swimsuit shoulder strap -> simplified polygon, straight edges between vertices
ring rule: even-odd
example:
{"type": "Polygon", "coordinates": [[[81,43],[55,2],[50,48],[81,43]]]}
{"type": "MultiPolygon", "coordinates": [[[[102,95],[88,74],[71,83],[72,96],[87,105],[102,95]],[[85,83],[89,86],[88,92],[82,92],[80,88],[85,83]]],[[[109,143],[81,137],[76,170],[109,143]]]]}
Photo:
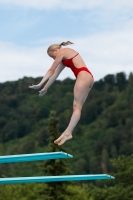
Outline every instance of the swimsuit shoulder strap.
{"type": "Polygon", "coordinates": [[[62,61],[67,60],[71,60],[76,57],[79,53],[77,53],[74,57],[67,59],[62,60],[62,61]]]}
{"type": "Polygon", "coordinates": [[[70,58],[72,59],[76,57],[79,53],[77,53],[74,57],[70,58]]]}

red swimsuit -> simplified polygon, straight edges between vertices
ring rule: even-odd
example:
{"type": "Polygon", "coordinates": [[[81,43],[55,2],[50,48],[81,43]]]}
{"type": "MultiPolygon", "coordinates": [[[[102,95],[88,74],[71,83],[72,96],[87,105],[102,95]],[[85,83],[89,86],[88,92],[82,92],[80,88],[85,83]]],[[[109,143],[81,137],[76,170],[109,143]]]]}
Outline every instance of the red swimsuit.
{"type": "Polygon", "coordinates": [[[73,61],[72,61],[74,57],[75,57],[80,53],[77,54],[73,57],[69,59],[62,60],[63,65],[68,67],[71,68],[71,69],[75,75],[76,79],[78,74],[80,71],[85,71],[91,74],[91,75],[93,79],[93,76],[91,72],[85,67],[78,68],[74,66],[73,61]]]}

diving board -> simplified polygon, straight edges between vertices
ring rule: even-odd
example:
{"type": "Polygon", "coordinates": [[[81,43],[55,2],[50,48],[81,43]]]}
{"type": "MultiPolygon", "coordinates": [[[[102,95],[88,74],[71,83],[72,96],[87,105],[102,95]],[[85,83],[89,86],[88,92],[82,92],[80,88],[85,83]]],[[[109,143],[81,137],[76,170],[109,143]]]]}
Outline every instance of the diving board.
{"type": "Polygon", "coordinates": [[[102,180],[115,179],[115,177],[105,174],[98,174],[96,175],[73,175],[57,176],[45,176],[29,177],[23,177],[7,178],[0,178],[0,184],[10,184],[27,183],[35,183],[39,182],[37,183],[46,182],[52,182],[69,181],[81,181],[98,180],[102,180]]]}
{"type": "Polygon", "coordinates": [[[64,152],[50,152],[48,153],[40,153],[28,154],[12,155],[0,156],[0,164],[5,163],[21,162],[37,161],[42,160],[58,159],[63,158],[72,158],[73,156],[64,152]]]}

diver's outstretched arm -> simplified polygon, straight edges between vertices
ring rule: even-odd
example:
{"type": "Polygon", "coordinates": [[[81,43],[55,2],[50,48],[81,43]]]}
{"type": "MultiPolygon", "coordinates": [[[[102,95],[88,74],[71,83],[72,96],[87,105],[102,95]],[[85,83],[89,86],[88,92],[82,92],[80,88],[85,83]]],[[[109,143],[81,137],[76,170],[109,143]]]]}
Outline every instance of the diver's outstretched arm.
{"type": "Polygon", "coordinates": [[[29,86],[29,88],[34,89],[39,89],[53,74],[54,76],[55,71],[58,71],[56,70],[59,65],[63,66],[62,65],[61,61],[62,63],[63,54],[61,53],[58,55],[57,56],[51,67],[47,72],[39,84],[35,85],[33,85],[33,84],[29,86]]]}
{"type": "Polygon", "coordinates": [[[49,79],[42,90],[38,92],[40,93],[39,96],[43,96],[47,91],[47,90],[53,83],[59,75],[64,68],[65,66],[63,64],[59,64],[55,72],[54,73],[49,79]]]}
{"type": "Polygon", "coordinates": [[[29,88],[34,89],[40,89],[41,86],[55,73],[52,71],[48,70],[44,77],[42,79],[40,83],[36,85],[33,84],[28,86],[29,88]]]}

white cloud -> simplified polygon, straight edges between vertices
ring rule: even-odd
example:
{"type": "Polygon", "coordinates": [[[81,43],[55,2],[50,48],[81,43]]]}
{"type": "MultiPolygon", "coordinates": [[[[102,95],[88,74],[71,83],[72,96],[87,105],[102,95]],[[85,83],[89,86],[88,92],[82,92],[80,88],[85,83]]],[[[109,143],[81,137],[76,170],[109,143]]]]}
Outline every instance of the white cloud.
{"type": "Polygon", "coordinates": [[[96,7],[100,7],[106,9],[117,9],[117,10],[122,8],[123,6],[124,10],[126,8],[133,8],[133,1],[131,0],[111,0],[95,0],[91,1],[85,0],[72,0],[74,1],[68,0],[48,0],[50,1],[44,0],[18,0],[0,0],[0,4],[5,5],[13,5],[20,6],[42,10],[45,9],[57,8],[60,9],[79,9],[77,10],[86,9],[91,9],[96,7]]]}
{"type": "Polygon", "coordinates": [[[117,30],[105,32],[91,36],[82,39],[78,39],[75,41],[78,45],[78,49],[82,52],[88,66],[94,74],[96,80],[108,74],[113,74],[118,72],[123,71],[129,74],[129,72],[133,71],[133,39],[132,34],[133,36],[133,31],[132,26],[133,28],[133,22],[131,22],[129,28],[126,27],[122,30],[117,30]]]}
{"type": "MultiPolygon", "coordinates": [[[[25,76],[31,77],[37,77],[44,76],[44,75],[47,71],[51,65],[53,61],[47,54],[46,52],[47,48],[46,46],[42,46],[31,48],[33,47],[26,47],[20,46],[10,43],[8,43],[0,42],[0,82],[2,82],[16,80],[25,76]]],[[[61,77],[62,77],[63,80],[66,76],[66,72],[64,72],[61,77]]],[[[75,78],[74,77],[69,70],[68,73],[67,78],[71,73],[71,77],[75,78]]]]}
{"type": "MultiPolygon", "coordinates": [[[[129,22],[123,29],[99,33],[91,36],[78,38],[69,38],[75,45],[70,47],[78,51],[81,55],[85,61],[85,62],[88,67],[94,75],[96,81],[108,74],[114,74],[123,71],[129,74],[129,72],[133,71],[133,28],[132,30],[133,25],[133,21],[129,22]]],[[[1,69],[0,78],[0,82],[11,80],[16,80],[25,76],[30,76],[34,77],[43,76],[49,68],[53,62],[50,57],[48,57],[46,52],[47,46],[53,43],[58,43],[67,40],[66,38],[47,38],[47,42],[45,39],[41,44],[40,42],[38,47],[28,47],[20,46],[13,44],[6,43],[0,42],[0,71],[1,69]]],[[[60,74],[59,79],[63,79],[69,77],[74,78],[74,76],[70,69],[67,68],[60,74]]]]}

